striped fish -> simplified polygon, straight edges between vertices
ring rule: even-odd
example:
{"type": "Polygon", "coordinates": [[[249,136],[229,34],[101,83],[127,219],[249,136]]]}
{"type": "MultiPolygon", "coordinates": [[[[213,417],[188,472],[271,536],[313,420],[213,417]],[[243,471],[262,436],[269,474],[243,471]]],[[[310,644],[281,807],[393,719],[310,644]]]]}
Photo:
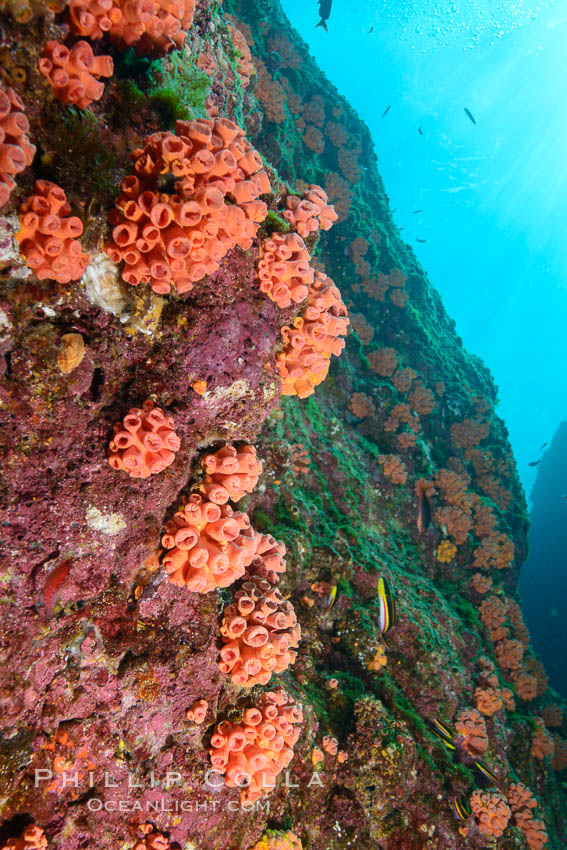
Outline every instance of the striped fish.
{"type": "Polygon", "coordinates": [[[448,724],[436,718],[430,721],[434,729],[438,734],[439,737],[441,737],[450,742],[452,742],[456,736],[456,731],[448,724]]]}
{"type": "Polygon", "coordinates": [[[453,740],[456,736],[456,731],[449,725],[435,718],[435,719],[427,721],[433,733],[443,744],[448,752],[456,751],[456,745],[453,740]]]}
{"type": "Polygon", "coordinates": [[[458,819],[462,821],[466,820],[470,817],[471,813],[471,808],[467,798],[461,797],[452,798],[451,802],[456,815],[458,819]]]}
{"type": "Polygon", "coordinates": [[[498,781],[496,776],[485,763],[480,760],[475,760],[474,765],[477,770],[484,778],[488,779],[491,784],[496,785],[498,781]]]}
{"type": "Polygon", "coordinates": [[[396,608],[394,599],[386,578],[380,577],[378,585],[378,592],[380,608],[379,611],[379,628],[382,635],[385,635],[396,622],[396,608]]]}
{"type": "Polygon", "coordinates": [[[335,602],[337,594],[337,587],[335,584],[332,588],[328,597],[325,608],[325,613],[329,612],[333,606],[335,602]]]}

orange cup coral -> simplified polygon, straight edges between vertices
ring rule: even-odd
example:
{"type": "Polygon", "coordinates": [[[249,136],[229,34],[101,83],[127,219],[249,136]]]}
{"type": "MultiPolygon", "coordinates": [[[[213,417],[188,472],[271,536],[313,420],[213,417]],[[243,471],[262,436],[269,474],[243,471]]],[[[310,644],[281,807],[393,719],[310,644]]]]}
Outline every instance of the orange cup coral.
{"type": "Polygon", "coordinates": [[[484,689],[476,687],[474,695],[477,708],[483,715],[491,716],[501,709],[503,705],[503,703],[497,691],[493,688],[488,688],[484,689]]]}
{"type": "Polygon", "coordinates": [[[276,540],[272,535],[255,533],[254,540],[254,555],[248,571],[250,575],[254,575],[266,579],[273,585],[278,584],[280,575],[284,573],[287,565],[284,557],[286,553],[286,548],[283,542],[276,540]]]}
{"type": "Polygon", "coordinates": [[[465,709],[458,714],[455,721],[455,728],[459,734],[463,736],[462,747],[471,755],[476,757],[481,755],[488,749],[488,740],[484,718],[476,709],[465,709]]]}
{"type": "Polygon", "coordinates": [[[241,787],[246,784],[239,797],[243,804],[252,803],[269,793],[275,786],[276,777],[291,762],[295,745],[299,739],[300,731],[299,725],[303,720],[301,708],[281,688],[274,691],[262,693],[258,707],[245,710],[241,724],[236,724],[230,721],[223,721],[218,724],[211,738],[211,747],[209,751],[213,772],[224,775],[227,787],[241,787]]]}
{"type": "Polygon", "coordinates": [[[223,447],[213,454],[205,455],[201,462],[202,467],[206,474],[200,489],[206,498],[219,505],[224,504],[230,500],[237,502],[247,493],[251,493],[257,483],[258,479],[262,472],[262,463],[258,460],[255,447],[251,445],[246,445],[237,450],[234,446],[228,445],[223,447]]]}
{"type": "Polygon", "coordinates": [[[294,195],[288,195],[286,202],[286,209],[283,216],[304,239],[312,233],[316,233],[319,228],[327,232],[337,220],[338,216],[334,208],[329,202],[328,196],[320,186],[313,184],[304,193],[302,199],[294,195]]]}
{"type": "Polygon", "coordinates": [[[78,41],[70,50],[63,44],[51,39],[46,43],[39,61],[39,70],[48,79],[55,97],[65,103],[69,103],[83,109],[87,108],[91,102],[100,100],[104,91],[104,84],[98,81],[100,77],[110,77],[113,73],[113,59],[107,55],[94,56],[91,46],[85,41],[78,41]]]}
{"type": "Polygon", "coordinates": [[[492,588],[493,582],[490,576],[486,576],[480,573],[475,573],[472,577],[470,584],[471,588],[477,593],[484,595],[492,588]]]}
{"type": "Polygon", "coordinates": [[[495,646],[495,653],[499,666],[506,670],[517,670],[521,667],[524,651],[524,647],[519,641],[512,639],[505,639],[498,642],[495,646]]]}
{"type": "Polygon", "coordinates": [[[155,406],[150,399],[143,403],[142,408],[131,408],[121,423],[114,424],[114,436],[110,443],[108,460],[113,469],[126,471],[132,478],[145,478],[162,471],[173,462],[176,453],[180,447],[180,441],[175,431],[174,419],[164,414],[161,408],[155,406]]]}
{"type": "Polygon", "coordinates": [[[368,356],[369,364],[371,370],[384,377],[391,377],[398,366],[398,356],[394,349],[390,348],[382,348],[370,352],[368,356]]]}
{"type": "Polygon", "coordinates": [[[507,794],[508,802],[512,810],[514,822],[522,831],[530,850],[541,850],[546,843],[548,838],[544,822],[533,819],[533,811],[537,806],[537,802],[529,789],[521,783],[511,784],[507,794]]]}
{"type": "Polygon", "coordinates": [[[197,699],[187,711],[186,715],[188,719],[199,725],[204,722],[208,708],[208,701],[204,699],[197,699]]]}
{"type": "Polygon", "coordinates": [[[237,72],[242,86],[244,88],[248,87],[251,78],[255,73],[255,68],[252,59],[252,55],[248,44],[244,35],[240,30],[228,23],[228,28],[234,47],[237,52],[236,61],[237,72]]]}
{"type": "Polygon", "coordinates": [[[113,44],[122,49],[133,46],[139,55],[163,56],[172,48],[180,48],[184,42],[186,32],[192,24],[195,0],[154,0],[150,3],[139,0],[70,0],[69,5],[71,28],[74,34],[84,36],[94,40],[101,39],[104,33],[108,33],[113,44]]]}
{"type": "Polygon", "coordinates": [[[337,755],[338,745],[337,739],[328,735],[323,738],[322,743],[323,750],[329,754],[333,756],[337,755]]]}
{"type": "Polygon", "coordinates": [[[552,735],[546,731],[544,722],[542,718],[536,717],[535,719],[536,729],[532,738],[532,746],[531,751],[532,759],[542,760],[548,756],[552,756],[554,751],[554,741],[552,735]]]}
{"type": "Polygon", "coordinates": [[[255,538],[247,514],[234,512],[228,505],[220,505],[206,501],[198,494],[192,494],[182,509],[176,512],[172,520],[166,523],[166,533],[162,538],[162,544],[167,549],[162,562],[171,582],[179,586],[186,586],[189,591],[206,593],[218,587],[227,587],[242,576],[255,555],[255,538]]]}
{"type": "Polygon", "coordinates": [[[302,633],[293,607],[269,581],[254,575],[243,583],[235,595],[234,602],[225,608],[221,629],[221,634],[225,645],[220,652],[219,669],[237,685],[251,687],[257,684],[267,685],[273,673],[281,673],[296,661],[296,650],[302,633]]]}
{"type": "Polygon", "coordinates": [[[81,244],[78,238],[83,234],[83,224],[77,216],[70,216],[71,208],[67,202],[65,192],[58,185],[41,179],[35,183],[35,193],[22,204],[20,210],[20,230],[15,234],[22,255],[38,279],[52,279],[64,284],[79,279],[85,271],[89,261],[89,255],[82,252],[81,244]]]}
{"type": "Polygon", "coordinates": [[[257,269],[257,275],[260,282],[260,290],[277,303],[280,308],[288,308],[292,302],[299,304],[307,297],[314,278],[314,271],[309,264],[310,256],[302,239],[297,233],[281,234],[276,232],[261,244],[257,269]]]}
{"type": "Polygon", "coordinates": [[[490,793],[477,790],[472,793],[470,800],[471,808],[477,821],[480,832],[485,835],[497,837],[501,836],[507,826],[511,816],[511,811],[505,800],[499,792],[490,793]]]}
{"type": "Polygon", "coordinates": [[[407,470],[402,460],[396,455],[389,454],[391,455],[382,455],[378,458],[378,462],[383,468],[384,474],[393,484],[404,484],[407,479],[407,470]]]}
{"type": "Polygon", "coordinates": [[[303,317],[295,320],[294,327],[284,326],[281,330],[285,348],[276,357],[278,370],[282,380],[282,395],[297,395],[302,399],[314,393],[314,388],[324,380],[328,372],[331,354],[339,355],[344,347],[344,338],[349,323],[347,312],[338,289],[324,273],[315,270],[313,283],[310,288],[307,306],[303,317]]]}
{"type": "Polygon", "coordinates": [[[7,202],[15,186],[14,176],[24,170],[32,161],[36,151],[35,146],[31,144],[28,137],[29,123],[24,111],[24,105],[19,96],[10,88],[5,89],[0,84],[0,208],[7,202]]]}
{"type": "Polygon", "coordinates": [[[48,844],[43,829],[33,824],[25,828],[20,838],[12,838],[2,845],[1,850],[46,850],[48,844]]]}
{"type": "Polygon", "coordinates": [[[139,831],[143,837],[134,846],[133,850],[169,850],[171,845],[166,836],[156,830],[152,824],[148,823],[139,826],[139,831]]]}
{"type": "Polygon", "coordinates": [[[349,402],[349,409],[357,419],[363,419],[374,416],[376,412],[371,398],[363,393],[354,393],[349,402]]]}
{"type": "Polygon", "coordinates": [[[121,183],[121,191],[109,216],[113,228],[112,241],[105,249],[112,261],[125,263],[121,278],[131,285],[149,281],[155,291],[162,294],[170,292],[172,286],[182,293],[191,290],[195,282],[218,270],[220,260],[236,245],[247,251],[267,210],[266,204],[258,200],[259,196],[270,191],[270,183],[260,156],[246,139],[242,130],[233,122],[224,118],[177,122],[176,133],[159,132],[147,137],[144,148],[133,151],[134,172],[121,183]],[[168,174],[174,182],[172,193],[158,191],[168,174]]]}

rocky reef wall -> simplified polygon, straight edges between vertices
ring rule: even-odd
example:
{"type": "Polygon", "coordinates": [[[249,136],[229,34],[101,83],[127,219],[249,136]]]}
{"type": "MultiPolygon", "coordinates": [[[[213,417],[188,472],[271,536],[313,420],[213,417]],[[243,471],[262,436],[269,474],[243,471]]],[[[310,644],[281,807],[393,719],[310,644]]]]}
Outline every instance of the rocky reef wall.
{"type": "MultiPolygon", "coordinates": [[[[16,157],[15,183],[0,213],[2,526],[1,813],[0,839],[9,847],[110,848],[181,846],[215,850],[280,847],[448,848],[563,846],[566,839],[564,703],[548,689],[545,671],[532,650],[515,591],[526,552],[527,511],[492,379],[482,362],[465,351],[441,300],[393,224],[367,128],[319,70],[275,0],[178,3],[181,33],[162,12],[169,40],[163,41],[161,24],[124,31],[114,10],[97,37],[78,0],[68,5],[3,3],[1,85],[19,97],[30,125],[16,157]],[[191,538],[200,535],[211,558],[255,547],[269,598],[266,610],[278,614],[270,641],[288,661],[267,683],[253,664],[248,687],[218,663],[238,588],[253,596],[250,561],[243,585],[210,578],[217,590],[195,593],[181,568],[191,538]],[[267,712],[282,739],[277,749],[256,738],[280,771],[273,790],[242,806],[239,789],[210,776],[211,758],[232,732],[248,736],[260,721],[250,710],[267,712]],[[115,424],[148,399],[172,418],[179,445],[160,472],[141,478],[107,462],[115,424]],[[58,184],[83,228],[74,262],[86,265],[70,280],[32,264],[30,197],[49,191],[37,180],[58,184]],[[140,253],[129,260],[118,243],[132,198],[156,228],[167,205],[200,202],[201,215],[224,219],[186,246],[188,229],[171,235],[173,247],[135,281],[140,253]],[[78,35],[92,37],[97,55],[111,57],[114,70],[87,108],[49,84],[39,62],[50,39],[74,47],[78,35]],[[227,444],[254,444],[264,469],[245,485],[234,508],[214,503],[205,458],[227,444]],[[279,266],[260,279],[260,263],[278,242],[295,246],[279,266]],[[223,149],[223,166],[202,186],[207,157],[223,149]],[[214,507],[207,523],[194,506],[205,496],[214,507]],[[344,351],[345,311],[331,281],[339,288],[351,321],[344,351]],[[301,712],[278,699],[280,685],[301,712]],[[326,192],[339,220],[325,207],[319,186],[326,192]],[[199,147],[200,158],[187,166],[191,145],[199,147]],[[294,354],[308,339],[309,358],[294,354]],[[140,183],[123,182],[135,167],[140,183]],[[34,823],[47,838],[28,832],[34,823]]],[[[145,254],[150,231],[137,224],[137,251],[145,254]]]]}

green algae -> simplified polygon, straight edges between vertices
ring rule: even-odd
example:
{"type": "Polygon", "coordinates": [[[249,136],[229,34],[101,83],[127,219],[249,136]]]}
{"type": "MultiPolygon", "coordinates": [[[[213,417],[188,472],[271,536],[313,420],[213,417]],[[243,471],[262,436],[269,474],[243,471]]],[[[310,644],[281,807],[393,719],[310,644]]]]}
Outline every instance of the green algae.
{"type": "Polygon", "coordinates": [[[81,196],[89,198],[95,195],[107,196],[115,190],[116,180],[115,175],[116,155],[114,150],[101,133],[98,120],[94,114],[87,110],[82,110],[69,106],[63,106],[56,102],[51,102],[45,109],[46,118],[45,122],[49,132],[49,151],[39,159],[38,176],[64,186],[68,194],[72,188],[81,196]],[[70,171],[68,163],[70,154],[73,158],[73,167],[70,171]]]}
{"type": "Polygon", "coordinates": [[[275,232],[286,233],[290,231],[290,225],[283,217],[273,210],[268,210],[266,217],[262,223],[262,229],[268,236],[275,232]]]}

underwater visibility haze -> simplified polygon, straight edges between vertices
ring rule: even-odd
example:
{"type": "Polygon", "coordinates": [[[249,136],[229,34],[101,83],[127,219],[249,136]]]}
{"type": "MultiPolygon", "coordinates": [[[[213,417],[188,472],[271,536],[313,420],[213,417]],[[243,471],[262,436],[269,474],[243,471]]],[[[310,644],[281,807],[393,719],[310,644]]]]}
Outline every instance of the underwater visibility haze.
{"type": "Polygon", "coordinates": [[[567,304],[564,55],[567,2],[391,0],[0,0],[0,703],[0,850],[448,850],[563,850],[567,845],[567,668],[565,664],[565,365],[567,304]]]}

